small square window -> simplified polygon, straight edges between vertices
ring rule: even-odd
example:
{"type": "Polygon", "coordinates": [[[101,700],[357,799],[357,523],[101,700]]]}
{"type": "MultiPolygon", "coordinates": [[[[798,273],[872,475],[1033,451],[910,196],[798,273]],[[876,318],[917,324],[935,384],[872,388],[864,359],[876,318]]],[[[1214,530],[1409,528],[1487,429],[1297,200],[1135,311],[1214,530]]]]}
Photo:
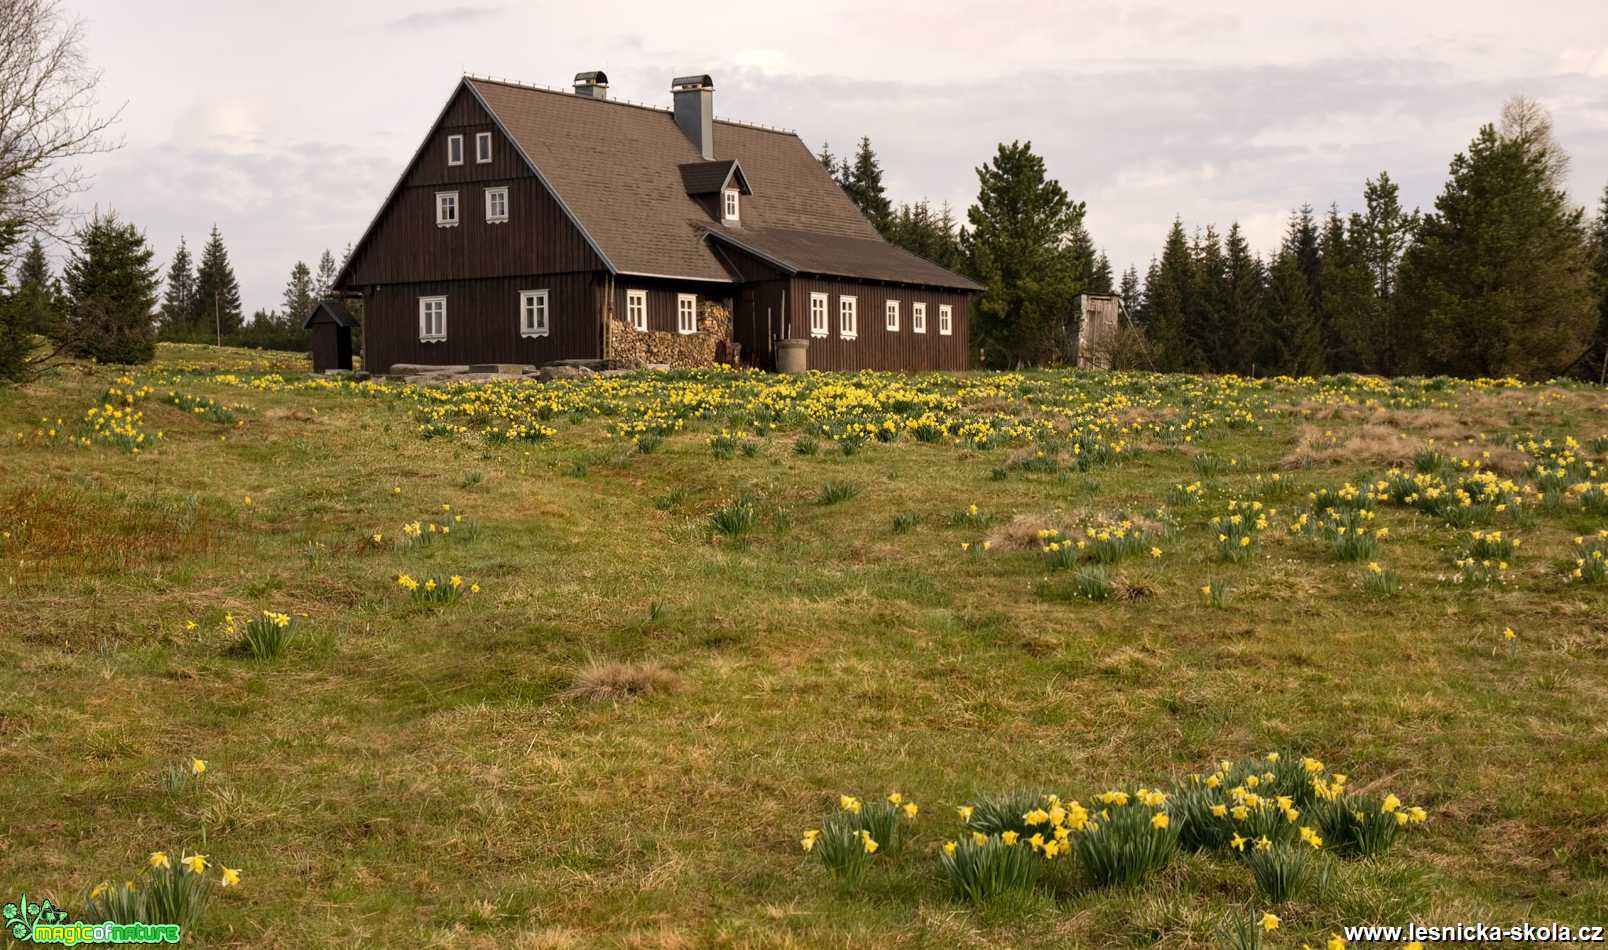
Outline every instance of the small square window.
{"type": "Polygon", "coordinates": [[[724,220],[733,222],[740,221],[740,191],[736,189],[725,189],[724,194],[724,220]]]}
{"type": "Polygon", "coordinates": [[[823,293],[810,293],[810,331],[812,337],[825,337],[829,335],[828,300],[828,295],[823,293]]]}
{"type": "Polygon", "coordinates": [[[926,333],[927,327],[927,304],[924,302],[914,302],[912,306],[912,332],[918,334],[922,334],[926,333]]]}
{"type": "Polygon", "coordinates": [[[938,309],[938,332],[942,335],[952,335],[952,305],[940,305],[938,309]]]}
{"type": "Polygon", "coordinates": [[[842,339],[857,339],[857,298],[853,296],[840,296],[840,317],[839,334],[842,339]]]}
{"type": "Polygon", "coordinates": [[[419,298],[419,337],[421,342],[439,342],[446,340],[446,296],[434,296],[419,298]]]}
{"type": "Polygon", "coordinates": [[[520,291],[521,337],[544,337],[549,335],[549,292],[545,289],[539,290],[520,291]]]}
{"type": "Polygon", "coordinates": [[[456,227],[459,223],[458,192],[436,192],[436,224],[440,227],[456,227]]]}
{"type": "Polygon", "coordinates": [[[644,332],[648,331],[647,298],[646,290],[628,290],[626,297],[626,310],[629,324],[638,331],[644,332]]]}
{"type": "Polygon", "coordinates": [[[452,166],[462,165],[464,161],[464,136],[460,135],[448,135],[447,140],[447,165],[452,166]]]}
{"type": "Polygon", "coordinates": [[[485,214],[487,223],[500,223],[507,222],[509,218],[508,205],[508,187],[498,187],[485,189],[485,214]]]}
{"type": "Polygon", "coordinates": [[[897,332],[900,328],[900,302],[896,300],[888,300],[885,306],[886,318],[885,327],[888,332],[897,332]]]}
{"type": "Polygon", "coordinates": [[[492,162],[492,135],[488,132],[476,133],[476,163],[488,163],[492,162]]]}
{"type": "Polygon", "coordinates": [[[694,334],[698,331],[697,308],[697,299],[695,295],[680,294],[677,298],[678,332],[682,334],[694,334]]]}

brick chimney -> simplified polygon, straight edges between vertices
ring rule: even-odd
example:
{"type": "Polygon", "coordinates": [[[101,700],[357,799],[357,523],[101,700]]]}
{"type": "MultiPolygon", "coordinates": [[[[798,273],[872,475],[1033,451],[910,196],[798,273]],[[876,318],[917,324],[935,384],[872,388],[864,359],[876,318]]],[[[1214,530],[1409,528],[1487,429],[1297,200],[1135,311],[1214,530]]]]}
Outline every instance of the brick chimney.
{"type": "Polygon", "coordinates": [[[672,84],[674,107],[674,117],[677,125],[700,152],[705,161],[714,159],[712,122],[713,118],[713,84],[710,75],[704,74],[674,78],[672,84]]]}

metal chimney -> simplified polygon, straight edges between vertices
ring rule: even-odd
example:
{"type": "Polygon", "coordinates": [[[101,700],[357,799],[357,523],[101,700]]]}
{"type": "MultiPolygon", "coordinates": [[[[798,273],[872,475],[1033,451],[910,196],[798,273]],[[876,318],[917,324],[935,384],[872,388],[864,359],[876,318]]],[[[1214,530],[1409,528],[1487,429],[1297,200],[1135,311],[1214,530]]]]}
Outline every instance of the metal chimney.
{"type": "Polygon", "coordinates": [[[674,106],[674,117],[677,125],[700,152],[704,160],[713,160],[713,83],[709,74],[676,77],[672,83],[674,106]]]}
{"type": "Polygon", "coordinates": [[[599,70],[577,73],[574,78],[574,91],[576,95],[602,99],[607,98],[608,79],[605,73],[599,70]]]}

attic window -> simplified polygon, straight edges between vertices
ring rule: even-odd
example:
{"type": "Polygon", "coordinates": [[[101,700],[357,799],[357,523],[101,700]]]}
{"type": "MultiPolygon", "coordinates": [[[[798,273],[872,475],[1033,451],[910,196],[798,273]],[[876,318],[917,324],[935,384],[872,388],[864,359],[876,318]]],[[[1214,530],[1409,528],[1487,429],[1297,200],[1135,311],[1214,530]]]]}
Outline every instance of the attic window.
{"type": "Polygon", "coordinates": [[[490,163],[492,159],[492,136],[490,132],[476,133],[476,163],[490,163]]]}
{"type": "Polygon", "coordinates": [[[736,222],[740,220],[740,191],[735,188],[729,188],[724,191],[724,220],[730,222],[736,222]]]}
{"type": "Polygon", "coordinates": [[[464,161],[464,143],[462,135],[448,135],[447,140],[447,165],[452,166],[462,165],[464,161]]]}

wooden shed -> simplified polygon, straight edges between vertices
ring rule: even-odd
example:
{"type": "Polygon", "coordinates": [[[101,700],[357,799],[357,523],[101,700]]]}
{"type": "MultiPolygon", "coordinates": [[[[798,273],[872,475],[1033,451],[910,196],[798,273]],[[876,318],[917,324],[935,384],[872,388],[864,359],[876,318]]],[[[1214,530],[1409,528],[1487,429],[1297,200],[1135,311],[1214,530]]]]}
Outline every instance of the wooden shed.
{"type": "Polygon", "coordinates": [[[317,304],[304,322],[304,328],[312,332],[311,347],[313,370],[320,373],[329,370],[352,370],[353,364],[352,329],[358,325],[345,306],[338,300],[324,299],[317,304]]]}

